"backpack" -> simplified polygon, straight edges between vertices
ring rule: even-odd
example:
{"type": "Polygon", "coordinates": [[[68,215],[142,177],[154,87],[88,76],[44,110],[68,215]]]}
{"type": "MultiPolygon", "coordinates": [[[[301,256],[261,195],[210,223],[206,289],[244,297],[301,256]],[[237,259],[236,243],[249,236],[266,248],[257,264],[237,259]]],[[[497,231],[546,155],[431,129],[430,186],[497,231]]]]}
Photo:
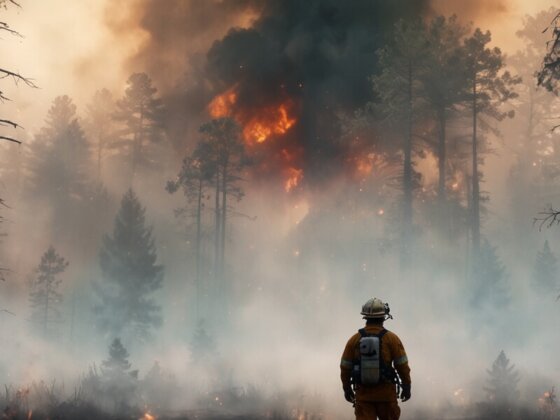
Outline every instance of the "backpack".
{"type": "Polygon", "coordinates": [[[353,384],[372,386],[382,383],[398,383],[398,379],[395,370],[390,366],[386,366],[382,358],[381,352],[383,336],[388,332],[385,328],[377,334],[369,334],[364,329],[360,329],[359,332],[361,336],[359,343],[359,359],[354,361],[352,373],[353,384]]]}

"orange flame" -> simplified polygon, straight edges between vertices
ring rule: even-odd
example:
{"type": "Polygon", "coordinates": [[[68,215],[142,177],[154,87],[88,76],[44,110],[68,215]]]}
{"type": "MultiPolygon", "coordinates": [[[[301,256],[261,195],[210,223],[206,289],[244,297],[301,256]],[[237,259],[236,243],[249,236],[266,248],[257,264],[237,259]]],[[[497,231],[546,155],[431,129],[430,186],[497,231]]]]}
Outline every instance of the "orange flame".
{"type": "Polygon", "coordinates": [[[289,107],[290,103],[282,103],[277,106],[268,106],[255,113],[258,115],[247,115],[241,110],[236,110],[235,106],[237,102],[238,96],[234,86],[223,93],[215,97],[208,106],[208,111],[211,117],[218,118],[232,116],[243,128],[243,134],[245,141],[251,144],[258,143],[262,143],[272,136],[285,134],[295,123],[296,119],[290,116],[289,107]]]}
{"type": "Polygon", "coordinates": [[[234,106],[237,100],[237,94],[233,87],[222,94],[217,96],[212,100],[208,106],[208,111],[210,115],[214,118],[226,117],[231,115],[233,106],[234,106]]]}
{"type": "Polygon", "coordinates": [[[262,115],[252,118],[245,126],[243,133],[246,141],[250,142],[263,143],[270,137],[273,135],[283,135],[295,124],[296,119],[289,116],[289,113],[286,104],[281,104],[276,108],[269,109],[262,115]]]}
{"type": "Polygon", "coordinates": [[[288,177],[284,184],[285,190],[286,192],[290,192],[299,185],[299,184],[303,178],[303,170],[292,167],[290,167],[287,171],[288,177]]]}
{"type": "Polygon", "coordinates": [[[154,415],[150,414],[150,412],[146,412],[139,420],[154,420],[158,419],[154,415]]]}

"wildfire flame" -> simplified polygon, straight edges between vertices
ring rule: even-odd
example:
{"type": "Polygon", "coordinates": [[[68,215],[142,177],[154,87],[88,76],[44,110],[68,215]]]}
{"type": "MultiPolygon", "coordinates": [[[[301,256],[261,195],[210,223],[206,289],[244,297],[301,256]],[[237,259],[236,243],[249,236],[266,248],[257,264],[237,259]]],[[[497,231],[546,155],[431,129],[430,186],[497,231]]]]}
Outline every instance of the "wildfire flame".
{"type": "MultiPolygon", "coordinates": [[[[262,106],[256,109],[246,109],[238,102],[239,96],[235,85],[212,99],[207,108],[210,116],[214,118],[231,117],[241,126],[243,139],[248,147],[255,147],[272,139],[286,135],[291,128],[296,124],[297,120],[293,115],[294,109],[294,102],[288,98],[262,106]]],[[[287,193],[293,190],[301,183],[303,177],[303,170],[298,168],[298,151],[283,148],[278,158],[282,168],[281,172],[284,177],[284,188],[287,193]]]]}
{"type": "Polygon", "coordinates": [[[210,103],[208,107],[209,114],[214,118],[226,117],[231,115],[231,111],[237,100],[237,94],[233,88],[215,97],[210,103]]]}
{"type": "Polygon", "coordinates": [[[155,420],[157,419],[156,416],[152,415],[150,412],[146,412],[139,420],[155,420]]]}
{"type": "Polygon", "coordinates": [[[285,182],[284,187],[286,192],[290,192],[299,185],[299,184],[303,178],[303,170],[292,167],[291,167],[286,171],[288,176],[286,181],[285,182]]]}
{"type": "Polygon", "coordinates": [[[273,135],[283,135],[295,124],[296,120],[290,117],[287,108],[287,104],[280,104],[277,108],[273,108],[263,114],[252,119],[245,125],[243,132],[245,140],[251,143],[255,142],[260,143],[264,142],[273,135]]]}
{"type": "Polygon", "coordinates": [[[246,142],[251,144],[264,142],[274,135],[283,135],[296,123],[296,119],[290,116],[290,105],[289,101],[274,105],[267,106],[262,108],[258,111],[248,113],[244,110],[236,109],[238,96],[234,86],[213,99],[208,106],[208,112],[213,118],[232,117],[243,127],[243,135],[246,142]]]}

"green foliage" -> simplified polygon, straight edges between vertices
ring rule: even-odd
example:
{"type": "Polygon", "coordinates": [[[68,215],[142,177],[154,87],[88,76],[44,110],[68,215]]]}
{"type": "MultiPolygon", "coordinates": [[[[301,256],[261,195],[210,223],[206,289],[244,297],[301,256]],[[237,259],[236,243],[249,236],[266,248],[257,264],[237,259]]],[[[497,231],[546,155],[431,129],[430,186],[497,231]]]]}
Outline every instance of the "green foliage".
{"type": "Polygon", "coordinates": [[[31,280],[29,297],[32,312],[31,315],[31,321],[38,330],[42,333],[44,337],[50,337],[55,333],[62,320],[60,309],[63,299],[59,289],[62,280],[59,275],[65,271],[69,264],[62,256],[58,254],[53,246],[50,246],[41,258],[41,260],[35,272],[35,277],[31,280]]]}
{"type": "Polygon", "coordinates": [[[99,258],[103,281],[95,283],[95,290],[100,302],[95,309],[97,315],[98,325],[102,332],[115,336],[125,337],[132,340],[143,341],[150,339],[151,329],[161,325],[160,307],[151,295],[162,287],[163,277],[163,267],[157,264],[157,255],[151,228],[145,227],[145,211],[134,192],[130,189],[123,197],[120,209],[115,220],[113,234],[104,236],[99,258]]]}

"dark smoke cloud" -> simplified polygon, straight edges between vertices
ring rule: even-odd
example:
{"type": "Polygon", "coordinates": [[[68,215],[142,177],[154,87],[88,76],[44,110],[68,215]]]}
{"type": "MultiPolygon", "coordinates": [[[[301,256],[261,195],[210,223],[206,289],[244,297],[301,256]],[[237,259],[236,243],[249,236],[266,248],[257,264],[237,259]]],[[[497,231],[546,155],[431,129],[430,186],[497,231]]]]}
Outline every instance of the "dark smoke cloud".
{"type": "Polygon", "coordinates": [[[288,146],[302,156],[301,166],[308,181],[328,178],[344,156],[344,148],[338,140],[336,116],[339,111],[351,111],[365,104],[372,96],[368,78],[376,69],[376,50],[385,44],[391,28],[398,19],[422,15],[429,11],[428,0],[351,0],[342,2],[337,0],[261,0],[167,1],[143,0],[138,5],[126,26],[136,21],[149,35],[148,40],[130,61],[130,71],[146,70],[165,92],[170,110],[168,125],[178,144],[182,144],[186,133],[193,131],[212,97],[235,85],[239,89],[238,105],[249,112],[289,97],[297,103],[298,123],[282,146],[271,146],[269,153],[276,154],[288,146]]]}

